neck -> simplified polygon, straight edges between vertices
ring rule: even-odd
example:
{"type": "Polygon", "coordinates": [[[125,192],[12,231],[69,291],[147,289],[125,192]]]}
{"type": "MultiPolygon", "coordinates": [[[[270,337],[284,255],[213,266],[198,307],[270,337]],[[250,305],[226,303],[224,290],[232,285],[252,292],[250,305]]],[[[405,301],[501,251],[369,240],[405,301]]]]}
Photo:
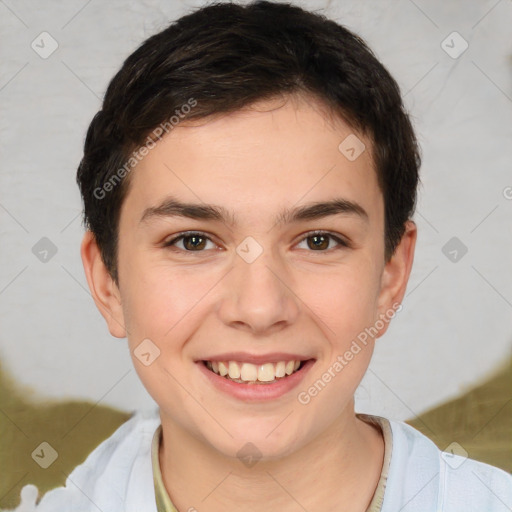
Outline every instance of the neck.
{"type": "Polygon", "coordinates": [[[234,510],[241,512],[251,512],[260,510],[286,512],[302,508],[308,510],[339,510],[340,504],[347,510],[365,512],[370,504],[381,473],[384,455],[384,443],[380,429],[363,422],[355,416],[352,403],[350,409],[338,417],[329,428],[301,448],[283,458],[271,460],[262,459],[250,467],[246,467],[236,458],[227,457],[162,416],[163,437],[159,455],[163,482],[175,507],[179,510],[207,510],[211,512],[234,510]]]}

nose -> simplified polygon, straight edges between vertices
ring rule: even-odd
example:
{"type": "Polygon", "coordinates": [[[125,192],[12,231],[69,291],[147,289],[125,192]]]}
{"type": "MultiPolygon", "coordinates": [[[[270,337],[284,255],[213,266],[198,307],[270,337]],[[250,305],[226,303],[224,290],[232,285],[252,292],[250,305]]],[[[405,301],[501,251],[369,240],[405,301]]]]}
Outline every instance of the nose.
{"type": "Polygon", "coordinates": [[[221,320],[228,326],[246,331],[256,335],[267,335],[278,331],[295,322],[299,313],[299,299],[291,288],[289,274],[277,258],[273,258],[270,250],[265,250],[256,260],[249,263],[237,255],[234,260],[234,267],[223,281],[224,291],[218,313],[221,320]]]}

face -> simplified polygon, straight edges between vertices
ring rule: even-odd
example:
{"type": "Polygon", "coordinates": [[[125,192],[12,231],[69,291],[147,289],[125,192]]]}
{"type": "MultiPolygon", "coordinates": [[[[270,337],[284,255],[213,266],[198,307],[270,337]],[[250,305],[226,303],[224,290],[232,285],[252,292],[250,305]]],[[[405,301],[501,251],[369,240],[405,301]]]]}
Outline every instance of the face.
{"type": "MultiPolygon", "coordinates": [[[[354,392],[369,365],[374,339],[362,340],[370,327],[382,335],[390,321],[381,321],[402,298],[412,261],[413,240],[388,263],[384,262],[384,205],[371,157],[371,143],[340,120],[331,121],[313,99],[290,98],[263,102],[248,109],[216,119],[178,125],[155,146],[132,172],[130,186],[120,214],[118,255],[119,287],[113,286],[110,298],[95,296],[115,337],[127,334],[133,362],[144,385],[160,407],[162,422],[189,434],[226,455],[233,456],[249,440],[269,459],[289,454],[315,439],[347,414],[352,414],[354,392]],[[367,147],[355,160],[338,148],[348,135],[357,136],[367,147]],[[234,381],[213,372],[230,374],[234,381]],[[181,208],[184,203],[198,207],[181,208]]],[[[93,270],[87,273],[91,283],[95,279],[93,270]]]]}

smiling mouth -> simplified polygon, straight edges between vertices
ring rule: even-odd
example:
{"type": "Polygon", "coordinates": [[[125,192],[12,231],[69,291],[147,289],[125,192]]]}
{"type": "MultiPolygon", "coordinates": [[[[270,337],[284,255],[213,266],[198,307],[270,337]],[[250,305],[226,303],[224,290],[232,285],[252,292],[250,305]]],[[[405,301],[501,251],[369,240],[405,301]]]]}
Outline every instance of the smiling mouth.
{"type": "Polygon", "coordinates": [[[206,361],[202,361],[206,368],[219,376],[231,381],[243,384],[261,384],[259,385],[271,384],[284,379],[291,375],[300,371],[309,360],[299,361],[301,360],[281,361],[274,363],[267,363],[259,365],[234,361],[216,362],[218,361],[206,361]]]}

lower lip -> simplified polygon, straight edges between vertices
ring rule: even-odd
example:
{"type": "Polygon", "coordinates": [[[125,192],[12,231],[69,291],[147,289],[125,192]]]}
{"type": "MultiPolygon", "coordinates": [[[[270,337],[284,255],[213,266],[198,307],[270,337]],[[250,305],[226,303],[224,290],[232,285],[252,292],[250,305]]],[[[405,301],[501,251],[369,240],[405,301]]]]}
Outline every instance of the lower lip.
{"type": "Polygon", "coordinates": [[[232,396],[241,400],[250,401],[266,401],[278,398],[289,392],[299,384],[316,361],[312,359],[304,363],[301,369],[286,377],[267,384],[250,384],[238,383],[219,375],[208,369],[201,360],[196,363],[201,371],[217,389],[232,396]]]}

